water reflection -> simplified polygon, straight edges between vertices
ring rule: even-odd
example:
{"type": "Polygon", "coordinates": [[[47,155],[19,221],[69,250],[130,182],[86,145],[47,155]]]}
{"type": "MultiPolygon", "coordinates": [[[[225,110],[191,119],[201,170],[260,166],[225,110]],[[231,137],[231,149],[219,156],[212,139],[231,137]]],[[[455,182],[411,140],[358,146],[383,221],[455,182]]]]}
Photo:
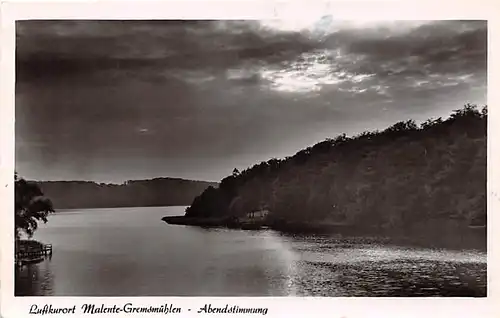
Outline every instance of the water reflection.
{"type": "Polygon", "coordinates": [[[15,272],[16,279],[14,288],[16,296],[49,296],[53,295],[54,287],[54,275],[51,270],[51,258],[49,257],[42,262],[37,264],[31,264],[20,267],[16,267],[15,272]]]}
{"type": "Polygon", "coordinates": [[[111,209],[56,215],[36,233],[36,239],[53,244],[54,252],[52,259],[16,270],[16,295],[77,296],[372,296],[486,296],[486,253],[472,250],[466,251],[413,247],[366,239],[314,235],[306,236],[288,235],[271,231],[244,231],[225,229],[208,229],[184,226],[170,226],[159,221],[169,208],[111,209]]]}
{"type": "Polygon", "coordinates": [[[429,262],[421,262],[415,263],[404,261],[398,262],[371,262],[352,264],[313,263],[309,262],[300,263],[304,273],[297,282],[300,287],[301,295],[306,296],[348,297],[352,296],[361,297],[387,296],[392,297],[400,296],[407,297],[417,296],[428,297],[433,296],[486,297],[486,268],[480,264],[468,263],[458,265],[451,263],[429,262]]]}
{"type": "Polygon", "coordinates": [[[207,229],[192,227],[185,227],[185,231],[192,231],[189,237],[194,238],[193,232],[199,234],[205,250],[210,254],[202,256],[205,269],[202,275],[204,282],[203,286],[198,286],[196,295],[231,296],[235,295],[258,296],[288,296],[297,294],[293,279],[297,275],[295,265],[298,257],[291,244],[278,235],[270,231],[242,231],[227,229],[207,229]]]}

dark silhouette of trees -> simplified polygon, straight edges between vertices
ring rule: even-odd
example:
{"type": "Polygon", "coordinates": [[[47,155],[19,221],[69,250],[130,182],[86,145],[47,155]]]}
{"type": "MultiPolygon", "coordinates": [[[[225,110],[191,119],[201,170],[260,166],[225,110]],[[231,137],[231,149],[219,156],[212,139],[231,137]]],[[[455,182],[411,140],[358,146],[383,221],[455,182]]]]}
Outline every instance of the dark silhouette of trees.
{"type": "Polygon", "coordinates": [[[102,208],[123,207],[148,206],[188,205],[209,186],[218,186],[217,182],[210,182],[189,180],[174,178],[155,178],[148,180],[129,180],[121,184],[113,184],[99,183],[87,181],[55,181],[37,182],[44,193],[51,197],[54,201],[57,209],[86,208],[102,208]]]}
{"type": "Polygon", "coordinates": [[[15,234],[16,240],[19,239],[22,232],[31,237],[36,230],[38,226],[39,221],[47,222],[47,218],[48,214],[54,211],[51,201],[45,197],[42,191],[38,185],[18,177],[17,173],[15,173],[15,234]]]}
{"type": "Polygon", "coordinates": [[[270,218],[300,222],[316,221],[321,222],[340,221],[372,228],[400,228],[428,220],[447,219],[461,220],[464,224],[479,223],[486,219],[486,149],[487,107],[479,111],[475,105],[467,104],[461,109],[455,110],[448,119],[430,119],[419,125],[413,120],[399,122],[382,131],[366,132],[350,137],[343,134],[332,139],[327,139],[284,159],[273,158],[225,178],[221,182],[220,187],[208,189],[195,199],[187,210],[186,216],[240,215],[265,203],[271,209],[270,218]]]}
{"type": "Polygon", "coordinates": [[[240,173],[240,171],[236,168],[235,167],[232,173],[232,176],[235,177],[237,177],[240,173]]]}

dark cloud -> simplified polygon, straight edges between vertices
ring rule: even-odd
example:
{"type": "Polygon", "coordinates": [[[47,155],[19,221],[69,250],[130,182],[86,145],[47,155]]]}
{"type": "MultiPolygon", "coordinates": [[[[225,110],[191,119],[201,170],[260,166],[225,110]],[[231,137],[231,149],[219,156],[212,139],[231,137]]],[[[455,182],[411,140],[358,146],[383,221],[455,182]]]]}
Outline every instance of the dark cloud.
{"type": "MultiPolygon", "coordinates": [[[[456,66],[461,66],[461,70],[468,69],[485,71],[486,65],[487,33],[485,24],[478,28],[460,29],[460,23],[456,23],[455,28],[443,32],[437,25],[425,26],[420,27],[406,34],[392,37],[371,39],[363,39],[351,42],[348,46],[348,51],[353,54],[361,54],[368,57],[369,62],[377,63],[384,68],[386,62],[405,69],[403,71],[415,71],[427,69],[431,71],[442,72],[446,68],[452,71],[459,71],[456,66]],[[408,64],[409,58],[413,58],[416,63],[408,64]]],[[[390,68],[387,75],[392,75],[390,68]]]]}
{"type": "Polygon", "coordinates": [[[162,22],[140,21],[130,22],[102,21],[74,22],[31,21],[18,23],[17,52],[19,78],[53,77],[59,79],[63,76],[80,76],[82,72],[87,74],[104,70],[117,70],[144,69],[148,71],[153,68],[189,70],[219,70],[238,65],[247,60],[276,62],[289,59],[314,47],[314,42],[299,33],[285,33],[275,34],[261,30],[255,23],[242,23],[235,22],[225,25],[218,22],[162,22]]]}
{"type": "Polygon", "coordinates": [[[486,102],[486,53],[487,27],[484,21],[421,21],[362,24],[325,21],[309,29],[293,30],[260,21],[22,21],[17,23],[16,71],[16,165],[22,174],[39,179],[80,179],[119,180],[166,175],[215,180],[222,177],[236,166],[240,168],[271,157],[288,155],[315,142],[342,132],[355,133],[363,130],[381,128],[395,121],[412,117],[419,119],[446,114],[466,102],[486,102]]]}

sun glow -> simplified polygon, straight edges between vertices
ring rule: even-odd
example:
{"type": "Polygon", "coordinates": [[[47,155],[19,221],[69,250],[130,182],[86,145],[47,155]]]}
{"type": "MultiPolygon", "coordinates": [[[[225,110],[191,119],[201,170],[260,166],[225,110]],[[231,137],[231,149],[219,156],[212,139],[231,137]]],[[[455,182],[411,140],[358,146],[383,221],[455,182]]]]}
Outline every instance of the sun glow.
{"type": "Polygon", "coordinates": [[[328,15],[323,18],[321,16],[311,15],[300,15],[293,19],[283,19],[265,20],[261,21],[261,26],[265,28],[273,29],[281,31],[287,31],[291,32],[296,31],[310,30],[324,28],[329,28],[331,21],[331,19],[328,15]]]}
{"type": "Polygon", "coordinates": [[[291,18],[286,17],[281,19],[263,20],[259,21],[261,27],[265,29],[281,32],[305,32],[314,37],[322,37],[336,32],[341,30],[350,29],[360,29],[373,30],[379,28],[390,29],[394,34],[403,33],[427,23],[426,21],[392,21],[371,19],[349,20],[342,20],[336,19],[331,15],[324,12],[310,13],[298,12],[291,18]]]}
{"type": "Polygon", "coordinates": [[[270,84],[271,89],[284,92],[295,92],[300,93],[318,91],[326,85],[337,85],[346,82],[350,82],[356,84],[366,80],[375,75],[373,74],[354,74],[341,69],[340,61],[345,62],[345,58],[339,50],[323,50],[321,51],[309,52],[301,54],[296,60],[276,68],[268,68],[261,70],[261,77],[267,80],[270,84]]]}

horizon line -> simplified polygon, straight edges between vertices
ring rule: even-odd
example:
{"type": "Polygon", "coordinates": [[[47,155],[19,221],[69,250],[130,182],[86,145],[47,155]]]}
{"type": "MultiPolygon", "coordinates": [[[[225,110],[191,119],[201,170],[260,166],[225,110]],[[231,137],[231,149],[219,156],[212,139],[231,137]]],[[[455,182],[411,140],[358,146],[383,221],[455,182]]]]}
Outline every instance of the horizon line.
{"type": "Polygon", "coordinates": [[[159,179],[181,180],[182,181],[202,182],[211,183],[215,183],[219,184],[220,182],[221,181],[202,180],[194,179],[190,179],[178,177],[156,177],[148,179],[132,179],[126,180],[120,183],[116,182],[101,182],[94,180],[79,180],[75,179],[71,180],[35,180],[27,178],[25,178],[21,176],[20,178],[30,182],[84,182],[100,184],[113,185],[124,185],[128,182],[139,181],[151,181],[159,179]]]}

